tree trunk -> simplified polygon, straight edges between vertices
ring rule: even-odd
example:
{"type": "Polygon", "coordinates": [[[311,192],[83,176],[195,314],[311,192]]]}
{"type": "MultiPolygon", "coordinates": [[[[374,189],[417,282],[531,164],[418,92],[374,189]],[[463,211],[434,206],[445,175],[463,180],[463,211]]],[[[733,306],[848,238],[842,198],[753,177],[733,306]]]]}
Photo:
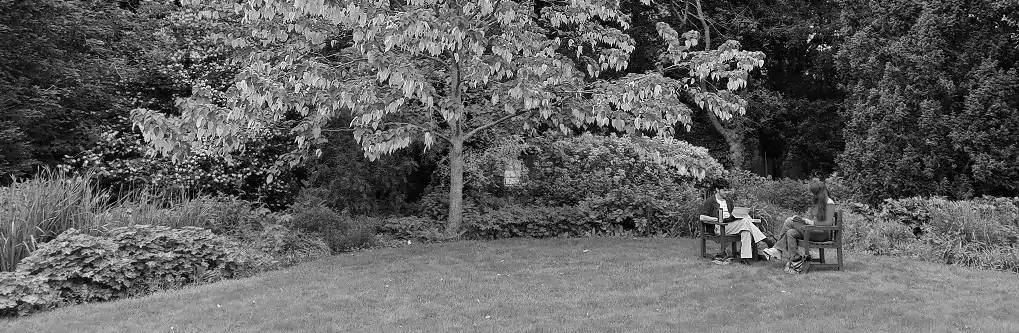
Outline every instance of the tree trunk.
{"type": "MultiPolygon", "coordinates": [[[[744,148],[742,142],[742,136],[729,129],[725,128],[716,114],[709,110],[705,109],[708,117],[715,128],[723,137],[726,141],[729,147],[730,159],[733,169],[744,169],[744,148]]],[[[696,0],[694,4],[697,15],[702,27],[703,31],[705,46],[705,50],[711,50],[712,44],[711,30],[703,10],[701,0],[696,0]]],[[[702,81],[700,84],[702,90],[706,92],[708,87],[702,81]]]]}
{"type": "Polygon", "coordinates": [[[744,150],[742,136],[732,130],[725,128],[717,116],[710,111],[706,110],[707,116],[715,129],[721,134],[728,144],[730,161],[733,169],[745,169],[744,150]]]}
{"type": "Polygon", "coordinates": [[[451,146],[449,154],[450,172],[449,211],[446,229],[447,235],[452,237],[460,234],[460,230],[463,218],[463,192],[464,180],[463,176],[464,170],[463,143],[464,140],[458,130],[454,130],[450,138],[451,146]]]}

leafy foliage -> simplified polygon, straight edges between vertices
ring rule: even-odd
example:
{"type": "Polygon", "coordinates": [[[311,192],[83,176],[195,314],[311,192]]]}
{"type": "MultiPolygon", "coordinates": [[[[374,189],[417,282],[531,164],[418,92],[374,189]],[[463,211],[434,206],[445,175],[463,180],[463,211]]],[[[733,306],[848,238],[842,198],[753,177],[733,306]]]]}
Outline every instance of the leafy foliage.
{"type": "Polygon", "coordinates": [[[22,261],[15,273],[6,276],[10,281],[2,287],[7,290],[15,287],[4,296],[15,301],[4,302],[4,310],[18,309],[26,311],[37,308],[61,304],[109,300],[143,294],[171,287],[248,275],[269,265],[268,259],[262,253],[249,251],[240,244],[201,228],[187,227],[176,229],[158,226],[139,225],[113,229],[108,236],[93,236],[71,229],[45,244],[22,261]],[[58,294],[59,302],[52,296],[58,294]]]}
{"type": "MultiPolygon", "coordinates": [[[[308,167],[308,176],[297,201],[321,200],[323,204],[339,211],[347,211],[354,215],[380,215],[406,212],[409,208],[407,202],[416,199],[428,183],[428,175],[437,163],[438,150],[431,150],[424,152],[417,150],[406,150],[382,157],[378,161],[373,162],[364,157],[359,143],[348,133],[326,133],[329,142],[323,144],[321,157],[308,167]]],[[[339,119],[334,123],[344,125],[350,122],[339,119]]]]}
{"type": "Polygon", "coordinates": [[[587,197],[578,204],[578,208],[591,220],[596,224],[596,234],[611,233],[631,229],[636,235],[643,236],[674,235],[693,235],[695,230],[691,222],[696,220],[697,212],[700,205],[700,194],[689,184],[678,184],[663,182],[665,184],[656,184],[650,183],[626,185],[613,188],[603,194],[594,194],[587,197]]]}
{"type": "Polygon", "coordinates": [[[0,124],[0,176],[0,182],[8,182],[9,176],[22,177],[27,176],[42,166],[54,166],[66,155],[73,155],[94,140],[91,132],[93,128],[127,110],[129,102],[120,85],[134,79],[141,70],[131,58],[152,45],[143,33],[152,21],[142,15],[119,8],[115,2],[103,1],[82,2],[55,0],[35,1],[6,1],[0,2],[0,60],[0,124]]]}
{"type": "Polygon", "coordinates": [[[655,27],[668,46],[663,55],[672,65],[691,69],[684,80],[669,79],[658,73],[627,75],[616,81],[595,80],[602,72],[625,70],[634,41],[621,31],[629,27],[628,18],[619,12],[617,1],[585,0],[557,3],[490,1],[459,3],[429,0],[399,4],[358,0],[342,7],[321,1],[294,2],[260,1],[242,3],[188,1],[207,18],[237,17],[248,30],[227,30],[216,38],[234,50],[238,64],[244,66],[227,106],[206,102],[200,95],[183,102],[182,116],[168,118],[151,110],[137,109],[132,117],[154,147],[179,159],[194,148],[212,146],[225,153],[242,147],[252,131],[278,127],[280,120],[298,118],[289,128],[299,147],[288,157],[295,163],[323,139],[323,127],[343,112],[351,113],[353,134],[371,160],[420,140],[430,147],[437,137],[450,143],[450,208],[448,232],[457,233],[462,211],[463,143],[473,135],[520,116],[523,129],[532,129],[542,122],[567,132],[567,125],[594,124],[632,133],[647,131],[670,134],[675,124],[690,124],[689,108],[680,98],[685,96],[724,119],[745,112],[745,101],[731,92],[745,86],[747,73],[763,64],[763,53],[740,51],[738,42],[729,41],[712,50],[691,51],[699,36],[697,32],[680,34],[664,23],[655,27]],[[713,81],[727,88],[708,92],[693,82],[713,81]]]}
{"type": "Polygon", "coordinates": [[[39,244],[49,241],[66,230],[73,228],[86,231],[93,231],[103,227],[94,223],[93,218],[106,207],[106,194],[96,188],[95,180],[89,174],[73,176],[64,173],[48,171],[31,180],[16,179],[9,187],[0,187],[0,223],[3,227],[0,231],[0,271],[13,271],[17,263],[36,249],[39,244]]]}
{"type": "Polygon", "coordinates": [[[441,234],[442,223],[437,220],[423,217],[411,216],[397,217],[383,219],[382,224],[379,228],[380,233],[386,234],[398,239],[426,241],[433,241],[441,239],[442,233],[441,234]]]}
{"type": "MultiPolygon", "coordinates": [[[[528,196],[536,202],[543,202],[553,205],[575,205],[588,196],[608,193],[611,189],[632,185],[637,186],[655,184],[663,186],[709,179],[722,178],[723,170],[720,164],[709,155],[705,149],[693,146],[681,141],[662,138],[650,138],[584,135],[560,140],[554,137],[546,137],[535,141],[535,166],[529,169],[524,187],[528,196]],[[662,156],[670,156],[663,160],[662,156]]],[[[661,194],[666,192],[656,191],[650,193],[661,194]]]]}
{"type": "Polygon", "coordinates": [[[740,205],[754,205],[760,202],[768,202],[784,209],[795,212],[804,212],[811,206],[812,198],[808,189],[809,182],[804,180],[782,179],[773,179],[759,176],[747,171],[738,170],[728,173],[728,179],[732,188],[735,202],[740,205]]]}
{"type": "Polygon", "coordinates": [[[553,237],[577,237],[589,234],[597,227],[589,219],[585,217],[581,210],[574,207],[558,207],[536,206],[508,205],[499,209],[488,211],[479,215],[469,215],[465,221],[468,229],[466,235],[472,238],[489,239],[496,239],[516,237],[548,238],[553,237]]]}
{"type": "Polygon", "coordinates": [[[522,190],[522,196],[535,205],[577,206],[593,224],[595,233],[609,233],[621,230],[632,230],[641,235],[674,234],[685,234],[692,231],[684,221],[695,218],[700,199],[693,187],[699,180],[723,178],[722,166],[710,156],[705,149],[693,146],[681,141],[661,138],[653,138],[584,135],[563,140],[548,136],[533,142],[534,167],[528,169],[522,190]],[[669,156],[669,160],[660,157],[669,156]]]}
{"type": "Polygon", "coordinates": [[[292,229],[280,224],[268,224],[255,236],[241,235],[241,240],[253,245],[260,251],[272,257],[274,262],[281,267],[285,267],[327,256],[331,254],[330,246],[320,238],[302,231],[292,229]]]}
{"type": "Polygon", "coordinates": [[[847,229],[847,239],[852,247],[878,254],[907,256],[929,261],[1019,272],[1019,258],[1017,248],[1019,244],[1019,211],[1015,198],[984,198],[967,201],[952,201],[941,198],[913,198],[887,200],[880,211],[876,212],[865,208],[851,207],[843,208],[847,229]]]}
{"type": "Polygon", "coordinates": [[[139,135],[111,130],[102,134],[100,140],[93,147],[67,159],[61,167],[65,170],[93,170],[100,186],[117,191],[141,191],[157,189],[173,189],[195,193],[235,196],[243,199],[261,202],[274,209],[286,208],[294,199],[301,182],[301,170],[297,169],[277,175],[269,182],[269,170],[275,166],[275,156],[287,151],[289,143],[279,137],[268,135],[253,143],[243,152],[239,152],[227,157],[200,152],[194,154],[177,164],[171,163],[170,158],[153,156],[151,149],[143,144],[139,135]]]}
{"type": "Polygon", "coordinates": [[[350,216],[349,212],[339,213],[329,207],[319,204],[301,205],[293,207],[296,212],[290,220],[290,224],[293,228],[321,235],[329,248],[336,252],[341,252],[374,245],[376,230],[382,222],[380,219],[360,216],[354,217],[350,216]]]}
{"type": "Polygon", "coordinates": [[[1014,184],[1006,177],[990,177],[984,170],[1001,170],[1011,164],[1014,149],[999,145],[1004,139],[996,134],[1007,135],[1014,125],[1009,110],[1015,109],[1006,96],[1016,96],[1016,86],[1007,73],[1019,60],[1019,49],[1014,48],[1013,33],[1005,25],[1019,7],[1013,2],[980,2],[971,5],[952,1],[843,2],[847,40],[837,55],[839,71],[844,75],[849,96],[847,103],[846,149],[840,157],[839,164],[846,180],[855,183],[868,203],[876,204],[885,198],[899,198],[920,195],[943,195],[958,199],[985,194],[997,195],[1014,194],[1014,184]]]}
{"type": "Polygon", "coordinates": [[[46,278],[38,276],[30,275],[22,271],[0,272],[0,316],[25,315],[55,306],[60,301],[59,294],[47,282],[46,278]]]}

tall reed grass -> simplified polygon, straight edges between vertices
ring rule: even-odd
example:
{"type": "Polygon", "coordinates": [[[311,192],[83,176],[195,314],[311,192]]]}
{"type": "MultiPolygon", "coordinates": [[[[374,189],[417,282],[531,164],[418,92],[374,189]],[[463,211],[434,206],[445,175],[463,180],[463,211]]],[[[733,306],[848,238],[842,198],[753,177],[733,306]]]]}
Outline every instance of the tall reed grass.
{"type": "Polygon", "coordinates": [[[101,234],[117,227],[142,224],[166,226],[174,228],[192,226],[213,229],[231,217],[222,215],[235,211],[251,211],[246,202],[222,200],[214,197],[196,194],[182,189],[151,189],[129,190],[113,195],[108,191],[97,188],[95,175],[88,172],[78,175],[74,175],[48,170],[44,170],[33,179],[15,179],[10,187],[0,187],[0,271],[13,271],[17,263],[42,244],[71,228],[92,234],[101,234]]]}
{"type": "Polygon", "coordinates": [[[99,226],[94,223],[94,216],[107,207],[108,193],[96,189],[94,179],[90,173],[74,176],[55,171],[43,170],[37,177],[24,180],[14,179],[10,187],[0,189],[0,271],[12,271],[17,262],[36,249],[37,245],[50,240],[69,228],[74,228],[88,232],[94,231],[99,226]]]}
{"type": "Polygon", "coordinates": [[[95,215],[95,224],[109,228],[115,227],[144,224],[165,226],[175,228],[190,226],[209,228],[209,223],[217,214],[220,209],[220,201],[210,196],[195,194],[182,189],[166,190],[155,190],[149,189],[133,191],[122,196],[112,205],[95,215]]]}

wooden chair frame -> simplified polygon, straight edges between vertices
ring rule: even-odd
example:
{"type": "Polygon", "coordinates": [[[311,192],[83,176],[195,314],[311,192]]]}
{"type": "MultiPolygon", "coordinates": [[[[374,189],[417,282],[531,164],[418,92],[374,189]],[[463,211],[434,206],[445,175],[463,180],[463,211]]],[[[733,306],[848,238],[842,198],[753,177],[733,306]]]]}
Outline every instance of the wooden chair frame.
{"type": "Polygon", "coordinates": [[[833,268],[840,271],[844,268],[843,254],[843,239],[842,212],[835,210],[833,205],[829,205],[830,216],[835,220],[833,226],[803,226],[805,239],[797,240],[799,247],[804,248],[804,252],[808,257],[812,248],[818,249],[819,253],[819,258],[804,261],[803,266],[803,272],[806,273],[812,268],[816,269],[823,268],[833,268]],[[825,263],[825,248],[834,248],[837,252],[837,263],[825,263]],[[809,234],[830,232],[829,240],[821,242],[815,241],[809,241],[809,234]]]}
{"type": "MultiPolygon", "coordinates": [[[[731,252],[734,256],[738,248],[738,244],[741,240],[740,235],[726,235],[725,232],[726,223],[721,222],[724,220],[722,217],[724,213],[721,207],[717,212],[715,221],[699,221],[700,228],[699,232],[700,236],[700,253],[703,258],[711,258],[707,253],[707,241],[710,240],[718,243],[720,247],[720,251],[723,251],[726,243],[731,243],[731,252]],[[721,233],[715,234],[714,230],[714,226],[720,226],[721,233]]],[[[751,250],[753,254],[752,258],[757,259],[757,245],[755,241],[751,246],[751,250]]]]}

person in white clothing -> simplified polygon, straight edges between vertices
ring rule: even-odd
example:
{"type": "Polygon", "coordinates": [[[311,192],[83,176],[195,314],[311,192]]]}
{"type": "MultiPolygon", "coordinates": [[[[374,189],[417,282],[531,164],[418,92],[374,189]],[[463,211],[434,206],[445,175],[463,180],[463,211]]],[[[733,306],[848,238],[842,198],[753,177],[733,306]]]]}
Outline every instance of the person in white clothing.
{"type": "MultiPolygon", "coordinates": [[[[752,244],[755,243],[765,241],[767,237],[755,224],[748,220],[739,218],[733,216],[734,204],[728,197],[731,192],[724,184],[718,183],[709,188],[707,197],[704,204],[703,214],[710,217],[715,217],[720,209],[722,210],[722,218],[725,223],[725,229],[724,231],[726,235],[740,235],[740,258],[739,262],[742,264],[749,264],[748,259],[753,258],[755,254],[752,250],[752,244]]],[[[722,231],[716,229],[716,233],[722,231]]]]}

